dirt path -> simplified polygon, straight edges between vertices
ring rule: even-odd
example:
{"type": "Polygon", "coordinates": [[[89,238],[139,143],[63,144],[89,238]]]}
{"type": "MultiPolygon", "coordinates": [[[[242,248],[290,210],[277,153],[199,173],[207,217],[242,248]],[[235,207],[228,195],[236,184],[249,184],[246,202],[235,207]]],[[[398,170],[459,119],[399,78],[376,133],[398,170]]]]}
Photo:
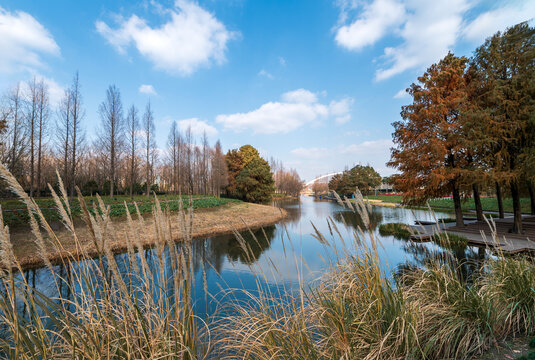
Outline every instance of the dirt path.
{"type": "MultiPolygon", "coordinates": [[[[206,209],[199,209],[194,212],[193,223],[193,238],[201,238],[230,233],[234,230],[242,231],[248,228],[253,229],[274,224],[287,216],[286,211],[277,207],[248,203],[231,203],[222,206],[206,209]]],[[[42,258],[38,251],[33,235],[28,231],[19,230],[11,234],[11,240],[15,254],[24,269],[43,266],[42,258]]],[[[57,250],[55,246],[49,245],[49,257],[52,263],[60,263],[62,259],[70,254],[75,257],[82,252],[76,246],[72,234],[64,229],[55,231],[64,250],[57,250]]],[[[118,236],[109,243],[111,248],[114,253],[126,252],[127,248],[125,234],[128,230],[128,223],[124,219],[112,221],[118,236]]],[[[99,256],[90,237],[87,227],[83,224],[77,224],[76,232],[83,248],[90,256],[99,256]]],[[[150,247],[155,243],[151,235],[154,229],[151,215],[145,218],[145,230],[141,237],[144,247],[150,247]]],[[[172,231],[174,240],[178,241],[182,240],[177,216],[172,216],[172,231]]]]}

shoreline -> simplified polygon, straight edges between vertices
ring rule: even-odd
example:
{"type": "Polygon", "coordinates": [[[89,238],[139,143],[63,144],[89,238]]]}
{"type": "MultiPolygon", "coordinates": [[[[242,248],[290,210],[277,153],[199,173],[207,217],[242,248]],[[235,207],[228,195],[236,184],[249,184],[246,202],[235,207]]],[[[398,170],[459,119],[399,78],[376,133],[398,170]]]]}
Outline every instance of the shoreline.
{"type": "MultiPolygon", "coordinates": [[[[243,202],[223,205],[215,208],[201,209],[193,212],[192,235],[193,240],[228,234],[238,231],[252,230],[273,225],[287,217],[287,213],[284,209],[268,205],[263,205],[243,202]]],[[[43,267],[45,264],[38,252],[32,233],[28,231],[11,233],[11,241],[15,255],[23,270],[28,270],[43,267]]],[[[77,260],[83,256],[83,252],[76,245],[68,231],[64,228],[55,232],[61,242],[63,249],[51,251],[48,257],[52,265],[58,265],[69,260],[77,260]]],[[[112,222],[117,234],[117,239],[109,244],[111,250],[114,255],[128,252],[125,236],[128,230],[127,222],[123,219],[112,222]]],[[[76,227],[76,232],[85,253],[91,258],[97,258],[99,253],[90,239],[86,226],[84,224],[76,227]]],[[[145,218],[145,230],[141,237],[143,248],[147,249],[155,246],[155,241],[151,235],[153,227],[152,214],[145,218]]],[[[172,225],[173,235],[173,241],[178,242],[185,240],[178,228],[178,221],[173,221],[172,225]]],[[[171,214],[171,219],[176,219],[177,211],[171,214]]]]}

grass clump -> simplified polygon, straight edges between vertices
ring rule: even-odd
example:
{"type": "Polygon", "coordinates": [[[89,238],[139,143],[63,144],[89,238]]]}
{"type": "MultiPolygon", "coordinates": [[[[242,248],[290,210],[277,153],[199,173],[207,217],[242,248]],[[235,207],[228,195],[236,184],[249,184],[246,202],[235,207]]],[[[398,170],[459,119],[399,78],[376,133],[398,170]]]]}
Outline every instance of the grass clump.
{"type": "Polygon", "coordinates": [[[433,236],[433,241],[439,245],[445,248],[452,249],[462,249],[466,248],[468,244],[468,239],[465,237],[454,233],[444,232],[439,233],[435,233],[433,236]]]}
{"type": "Polygon", "coordinates": [[[401,223],[387,223],[379,225],[379,232],[381,236],[393,236],[399,239],[408,240],[413,233],[414,235],[414,231],[409,225],[401,223]]]}

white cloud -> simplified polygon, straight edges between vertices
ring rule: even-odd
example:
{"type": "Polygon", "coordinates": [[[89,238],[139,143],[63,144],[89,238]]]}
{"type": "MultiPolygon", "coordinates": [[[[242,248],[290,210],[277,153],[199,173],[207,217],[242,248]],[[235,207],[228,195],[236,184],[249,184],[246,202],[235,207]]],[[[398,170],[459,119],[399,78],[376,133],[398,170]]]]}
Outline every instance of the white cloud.
{"type": "Polygon", "coordinates": [[[360,10],[354,0],[339,0],[340,20],[336,28],[335,39],[338,45],[352,51],[358,51],[383,39],[387,39],[391,43],[383,49],[383,55],[379,58],[376,80],[384,80],[411,69],[424,69],[444,57],[462,39],[478,44],[487,37],[498,31],[522,21],[526,21],[535,18],[535,1],[526,1],[494,2],[494,8],[478,15],[473,21],[469,20],[470,12],[479,1],[468,0],[368,0],[360,10]]]}
{"type": "Polygon", "coordinates": [[[205,132],[208,137],[212,137],[217,135],[218,133],[217,129],[206,122],[198,119],[199,118],[192,118],[178,121],[178,126],[181,131],[184,132],[190,127],[193,135],[198,136],[202,136],[205,132]]]}
{"type": "Polygon", "coordinates": [[[35,68],[40,68],[45,67],[40,56],[44,55],[60,56],[60,49],[50,33],[44,26],[28,13],[20,11],[10,12],[0,7],[0,72],[10,73],[20,71],[34,71],[35,68]]]}
{"type": "MultiPolygon", "coordinates": [[[[389,155],[390,149],[393,145],[392,141],[389,139],[381,139],[383,140],[366,141],[359,144],[353,144],[346,146],[341,146],[337,151],[342,154],[357,155],[369,155],[376,153],[389,155]]],[[[359,160],[365,161],[365,157],[359,160]]]]}
{"type": "Polygon", "coordinates": [[[176,0],[174,8],[165,12],[170,18],[167,22],[158,27],[151,27],[146,20],[134,15],[127,19],[120,19],[118,29],[112,29],[102,21],[96,21],[96,30],[113,46],[121,53],[125,53],[128,47],[133,44],[140,53],[154,64],[155,68],[160,69],[172,74],[185,75],[190,75],[201,66],[208,66],[214,62],[219,64],[225,61],[225,53],[227,49],[227,42],[236,37],[236,33],[230,31],[213,15],[194,2],[186,0],[176,0]]]}
{"type": "Polygon", "coordinates": [[[30,89],[29,84],[33,81],[34,77],[37,83],[43,82],[46,87],[48,91],[49,101],[49,105],[54,108],[58,105],[65,95],[65,87],[64,87],[51,78],[49,78],[39,74],[33,74],[31,80],[25,82],[21,82],[21,91],[24,93],[29,93],[30,89]]]}
{"type": "Polygon", "coordinates": [[[485,39],[498,31],[503,31],[508,27],[524,21],[535,19],[535,1],[521,1],[510,3],[500,8],[494,9],[481,14],[464,29],[463,34],[466,39],[475,43],[482,43],[485,39]]]}
{"type": "Polygon", "coordinates": [[[261,69],[259,73],[258,74],[259,76],[263,76],[269,78],[267,79],[272,79],[274,78],[272,74],[268,72],[264,69],[261,69]]]}
{"type": "Polygon", "coordinates": [[[468,0],[436,0],[432,2],[425,0],[417,0],[407,3],[408,15],[404,24],[400,30],[400,35],[403,41],[397,46],[384,48],[385,64],[376,71],[376,80],[383,80],[403,72],[409,69],[426,67],[444,57],[456,42],[463,20],[463,16],[469,8],[468,0]]]}
{"type": "Polygon", "coordinates": [[[340,122],[349,121],[350,115],[350,108],[353,100],[349,98],[345,98],[339,101],[335,101],[328,105],[320,103],[316,94],[304,89],[299,89],[282,94],[281,101],[269,102],[262,105],[257,109],[244,113],[238,113],[226,115],[222,114],[216,117],[217,122],[223,124],[224,128],[238,132],[249,130],[256,134],[264,134],[287,133],[295,130],[307,124],[317,124],[330,116],[334,116],[336,121],[340,122]]]}
{"type": "Polygon", "coordinates": [[[301,158],[312,159],[316,159],[328,157],[330,154],[330,150],[331,149],[314,147],[310,148],[306,148],[300,147],[302,148],[297,148],[290,151],[291,154],[297,157],[301,158]]]}
{"type": "Polygon", "coordinates": [[[334,100],[330,102],[329,107],[330,112],[335,118],[335,122],[338,124],[344,124],[350,121],[351,119],[350,111],[352,106],[354,102],[354,99],[347,97],[337,101],[334,100]]]}
{"type": "Polygon", "coordinates": [[[300,103],[309,104],[316,103],[318,100],[317,95],[307,90],[301,88],[297,90],[288,92],[283,94],[281,98],[282,98],[283,101],[290,103],[300,103]]]}
{"type": "Polygon", "coordinates": [[[65,93],[65,88],[59,84],[53,79],[38,75],[37,78],[38,81],[43,81],[48,88],[50,105],[54,107],[58,106],[65,93]]]}
{"type": "Polygon", "coordinates": [[[284,57],[280,56],[279,55],[278,59],[281,66],[285,67],[287,63],[284,57]]]}
{"type": "MultiPolygon", "coordinates": [[[[350,50],[359,50],[368,45],[372,45],[384,36],[391,29],[402,24],[405,16],[405,8],[398,0],[375,0],[370,3],[365,5],[363,10],[358,18],[350,24],[341,26],[337,31],[335,39],[338,44],[350,50]]],[[[347,18],[347,15],[342,16],[347,18]]]]}
{"type": "Polygon", "coordinates": [[[406,89],[400,89],[393,97],[393,98],[398,99],[403,99],[408,98],[411,96],[407,93],[406,89]]]}
{"type": "Polygon", "coordinates": [[[139,87],[138,91],[141,93],[149,95],[153,95],[156,96],[157,94],[157,93],[152,85],[143,84],[139,87]]]}

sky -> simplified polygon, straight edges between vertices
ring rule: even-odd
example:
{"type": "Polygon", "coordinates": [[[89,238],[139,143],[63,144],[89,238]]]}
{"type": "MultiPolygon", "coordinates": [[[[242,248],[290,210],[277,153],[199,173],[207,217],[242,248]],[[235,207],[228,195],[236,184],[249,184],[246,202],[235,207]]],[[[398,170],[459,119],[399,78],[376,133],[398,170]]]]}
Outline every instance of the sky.
{"type": "Polygon", "coordinates": [[[433,0],[290,0],[62,1],[0,0],[0,91],[5,92],[19,81],[27,81],[34,76],[45,81],[49,87],[52,105],[56,105],[78,70],[86,115],[83,124],[88,137],[94,139],[101,121],[97,110],[111,84],[120,88],[124,111],[133,104],[143,112],[149,99],[154,112],[158,147],[165,153],[168,132],[174,120],[183,131],[189,126],[199,139],[205,131],[212,145],[219,139],[225,151],[248,143],[255,146],[266,159],[273,157],[289,168],[295,168],[304,180],[361,164],[370,164],[384,177],[396,171],[386,166],[392,145],[392,123],[399,120],[401,107],[411,102],[404,90],[431,65],[451,51],[458,55],[470,56],[487,37],[514,24],[535,19],[535,1],[433,0]]]}

